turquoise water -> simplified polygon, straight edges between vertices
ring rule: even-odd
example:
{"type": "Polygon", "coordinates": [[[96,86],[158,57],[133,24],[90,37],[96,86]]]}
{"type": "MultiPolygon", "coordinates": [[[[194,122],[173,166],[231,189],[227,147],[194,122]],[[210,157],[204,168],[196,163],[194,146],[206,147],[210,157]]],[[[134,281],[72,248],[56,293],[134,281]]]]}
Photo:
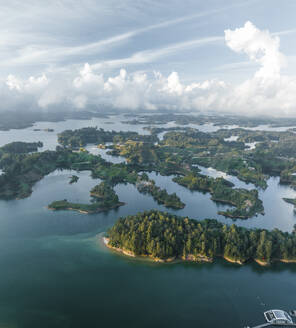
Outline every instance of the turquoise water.
{"type": "MultiPolygon", "coordinates": [[[[139,194],[133,185],[119,185],[115,188],[120,198],[126,205],[108,213],[88,215],[65,211],[59,212],[50,211],[46,207],[51,201],[66,198],[72,201],[89,202],[89,190],[100,180],[93,180],[87,171],[78,174],[80,178],[77,183],[69,184],[70,171],[56,171],[37,183],[31,196],[22,200],[0,201],[0,327],[62,327],[188,327],[240,327],[264,322],[262,312],[271,308],[291,309],[296,307],[295,293],[296,289],[295,265],[276,264],[270,268],[263,268],[254,263],[242,267],[219,260],[214,264],[194,264],[188,263],[160,264],[124,257],[108,250],[101,244],[101,236],[119,217],[152,208],[167,210],[155,202],[150,196],[139,194]]],[[[279,185],[278,178],[270,178],[266,191],[259,191],[264,203],[266,215],[244,221],[238,219],[237,224],[249,227],[279,228],[285,231],[291,231],[296,219],[293,213],[293,206],[284,202],[281,197],[296,197],[296,192],[290,188],[279,185]]],[[[234,221],[218,216],[217,212],[221,207],[210,200],[210,195],[190,191],[172,182],[171,177],[163,177],[152,172],[150,176],[157,184],[171,192],[176,192],[187,205],[183,210],[170,212],[199,219],[211,217],[230,224],[234,221]]],[[[227,176],[238,186],[254,188],[234,178],[227,176]]],[[[216,175],[220,172],[204,169],[204,173],[216,175]]],[[[77,124],[88,126],[87,122],[77,120],[77,124]]],[[[54,146],[57,142],[52,138],[48,145],[54,146]]]]}

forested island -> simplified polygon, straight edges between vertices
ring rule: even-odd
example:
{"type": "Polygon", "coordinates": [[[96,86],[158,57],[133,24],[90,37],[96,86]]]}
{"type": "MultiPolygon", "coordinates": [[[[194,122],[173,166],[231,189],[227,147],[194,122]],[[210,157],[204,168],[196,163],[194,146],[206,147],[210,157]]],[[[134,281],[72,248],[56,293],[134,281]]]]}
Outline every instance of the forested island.
{"type": "Polygon", "coordinates": [[[143,256],[151,258],[156,261],[168,262],[178,259],[186,261],[204,261],[211,262],[216,258],[221,257],[228,261],[240,264],[243,264],[249,261],[255,261],[261,265],[267,265],[273,262],[278,261],[289,263],[296,263],[296,224],[293,233],[285,233],[278,230],[269,231],[261,229],[247,229],[234,225],[229,226],[221,223],[216,220],[207,219],[202,221],[198,221],[191,219],[177,216],[154,210],[152,210],[121,218],[117,221],[113,227],[108,230],[105,241],[107,246],[125,254],[131,256],[143,256]]]}
{"type": "Polygon", "coordinates": [[[19,142],[15,142],[9,143],[0,148],[0,156],[6,154],[4,153],[13,154],[23,154],[27,153],[36,152],[38,151],[38,148],[42,148],[43,147],[43,143],[39,141],[40,142],[25,142],[17,141],[19,142]]]}
{"type": "MultiPolygon", "coordinates": [[[[280,132],[247,130],[239,128],[231,129],[223,129],[213,132],[202,132],[197,129],[186,127],[163,127],[147,127],[151,135],[141,135],[136,132],[108,131],[94,127],[89,127],[76,130],[66,130],[58,135],[58,140],[60,144],[55,151],[38,151],[41,143],[32,143],[16,142],[0,147],[0,168],[3,173],[0,177],[0,199],[11,199],[28,197],[31,193],[34,184],[48,174],[56,170],[72,170],[76,171],[89,170],[93,179],[100,179],[107,183],[111,188],[121,183],[132,184],[142,193],[150,195],[159,203],[168,208],[180,209],[187,205],[174,193],[170,194],[165,190],[156,185],[154,181],[142,174],[146,173],[155,172],[165,176],[172,176],[173,181],[193,191],[209,192],[213,201],[227,204],[233,207],[218,213],[226,217],[245,219],[264,213],[264,208],[259,196],[258,190],[267,188],[267,181],[270,176],[280,176],[280,182],[296,188],[296,134],[291,131],[280,132]],[[213,168],[234,176],[243,181],[255,185],[252,190],[241,188],[237,188],[227,180],[220,178],[214,178],[200,173],[199,166],[213,168]],[[125,163],[116,164],[105,161],[100,155],[92,155],[82,147],[88,144],[94,144],[101,148],[109,148],[109,154],[122,156],[126,159],[125,163]],[[249,141],[257,144],[251,149],[248,145],[249,141]],[[158,133],[164,133],[163,138],[158,138],[158,133]]],[[[164,122],[168,120],[162,115],[154,116],[144,116],[150,122],[164,122]]],[[[219,125],[224,119],[204,117],[204,124],[209,122],[219,125]]],[[[185,121],[185,117],[173,115],[170,119],[174,118],[185,121]]],[[[77,176],[73,175],[70,182],[77,182],[77,176]]],[[[64,203],[60,203],[60,207],[70,207],[64,203]]],[[[260,124],[264,124],[263,118],[260,124]]]]}
{"type": "Polygon", "coordinates": [[[12,129],[22,129],[34,126],[34,123],[39,122],[58,122],[63,121],[67,119],[90,119],[93,117],[97,117],[108,118],[108,115],[98,112],[83,110],[78,111],[74,110],[69,110],[63,111],[59,108],[58,110],[44,111],[29,110],[27,107],[25,111],[9,109],[11,110],[2,110],[0,113],[0,130],[4,130],[4,131],[12,129]]]}
{"type": "Polygon", "coordinates": [[[215,126],[233,125],[237,125],[245,127],[256,127],[260,125],[268,125],[273,127],[290,126],[296,126],[296,118],[288,118],[254,117],[248,117],[236,115],[205,115],[203,114],[195,115],[176,113],[167,112],[162,114],[148,115],[138,115],[135,119],[135,115],[127,115],[125,116],[134,118],[122,122],[128,124],[154,124],[152,125],[165,124],[171,122],[175,122],[176,125],[181,125],[185,126],[189,124],[197,124],[201,125],[208,124],[212,124],[215,126]]]}
{"type": "Polygon", "coordinates": [[[125,132],[108,131],[94,127],[87,127],[82,129],[74,130],[66,130],[58,135],[58,141],[62,146],[67,147],[73,149],[78,149],[88,144],[103,144],[109,142],[120,143],[129,140],[141,141],[152,142],[156,142],[157,138],[153,135],[140,135],[136,132],[129,131],[125,132]]]}
{"type": "Polygon", "coordinates": [[[105,182],[101,182],[101,183],[92,188],[90,192],[90,196],[92,197],[91,203],[89,204],[76,203],[70,202],[65,199],[63,200],[55,201],[48,205],[48,208],[52,210],[70,210],[79,211],[80,213],[91,214],[109,210],[117,208],[124,205],[124,203],[119,201],[119,199],[117,195],[113,189],[109,184],[105,182]]]}
{"type": "Polygon", "coordinates": [[[258,192],[256,189],[252,190],[241,189],[234,189],[232,183],[222,178],[214,178],[203,175],[188,175],[174,178],[173,181],[192,190],[196,190],[210,192],[214,201],[231,205],[237,207],[234,209],[230,209],[226,211],[221,211],[217,213],[232,218],[237,218],[246,219],[254,216],[260,213],[264,214],[264,208],[262,202],[258,197],[258,192]]]}
{"type": "MultiPolygon", "coordinates": [[[[74,152],[68,148],[57,147],[56,151],[52,151],[38,152],[26,154],[22,152],[20,153],[3,152],[8,148],[5,146],[0,149],[0,166],[5,171],[0,177],[0,198],[5,199],[26,198],[31,194],[33,185],[38,181],[48,174],[56,170],[61,170],[65,169],[78,171],[89,170],[94,179],[100,178],[104,181],[90,191],[90,195],[93,199],[91,204],[83,204],[73,203],[63,200],[53,202],[47,207],[57,210],[76,210],[86,213],[92,213],[109,210],[124,205],[119,200],[113,188],[116,184],[123,183],[129,183],[135,185],[140,192],[151,195],[158,203],[170,208],[183,208],[185,205],[175,193],[169,195],[167,191],[157,186],[154,181],[149,179],[147,175],[139,172],[139,168],[124,163],[118,164],[113,164],[104,160],[99,156],[93,155],[85,151],[74,152]]],[[[72,175],[69,182],[71,184],[77,182],[79,178],[77,175],[72,175]]],[[[24,149],[29,148],[30,144],[27,146],[24,142],[24,149]]]]}
{"type": "Polygon", "coordinates": [[[69,184],[77,183],[79,179],[80,178],[76,175],[72,175],[70,178],[69,184]]]}
{"type": "Polygon", "coordinates": [[[160,204],[163,204],[165,207],[170,208],[177,209],[181,209],[185,207],[185,205],[176,194],[177,193],[169,194],[168,194],[166,190],[156,186],[154,181],[149,179],[148,175],[144,173],[140,175],[137,181],[136,186],[138,190],[140,193],[149,194],[160,204]]]}

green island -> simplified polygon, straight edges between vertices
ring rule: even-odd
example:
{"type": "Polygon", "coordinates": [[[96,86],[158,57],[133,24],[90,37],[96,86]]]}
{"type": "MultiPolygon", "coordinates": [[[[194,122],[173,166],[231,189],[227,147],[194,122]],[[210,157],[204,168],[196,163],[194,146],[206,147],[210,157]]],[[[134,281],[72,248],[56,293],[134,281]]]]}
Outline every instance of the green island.
{"type": "Polygon", "coordinates": [[[72,130],[66,130],[58,135],[58,141],[62,146],[67,147],[73,149],[78,149],[88,144],[103,144],[109,142],[120,143],[129,140],[133,140],[151,142],[156,142],[157,138],[153,135],[140,135],[136,132],[127,131],[127,132],[106,131],[102,129],[98,129],[95,127],[87,127],[82,129],[72,130]]]}
{"type": "Polygon", "coordinates": [[[296,199],[287,198],[283,198],[284,201],[290,204],[294,205],[294,211],[296,214],[296,199]]]}
{"type": "Polygon", "coordinates": [[[69,184],[77,183],[79,179],[79,177],[75,175],[72,175],[70,178],[69,184]]]}
{"type": "Polygon", "coordinates": [[[258,197],[258,192],[256,189],[250,190],[240,188],[235,190],[232,183],[222,178],[214,178],[202,175],[187,175],[187,176],[174,177],[173,181],[192,190],[197,190],[206,192],[210,192],[214,201],[235,206],[235,209],[229,209],[226,211],[219,211],[218,213],[227,217],[246,219],[258,214],[259,213],[264,214],[264,208],[262,202],[258,197]]]}
{"type": "Polygon", "coordinates": [[[5,145],[1,148],[0,152],[3,154],[7,153],[12,154],[22,154],[34,152],[38,151],[38,148],[42,148],[43,147],[43,143],[39,141],[40,142],[23,142],[17,141],[19,142],[12,142],[5,145]]]}
{"type": "Polygon", "coordinates": [[[197,125],[212,124],[215,126],[233,125],[237,125],[245,127],[256,127],[260,125],[268,125],[274,127],[291,126],[291,127],[296,125],[296,121],[295,118],[287,118],[249,117],[242,116],[236,115],[205,115],[201,114],[197,115],[179,114],[167,112],[162,114],[148,115],[140,115],[135,118],[135,115],[126,115],[127,118],[132,117],[133,119],[124,121],[122,123],[138,125],[139,124],[154,124],[152,125],[165,124],[170,122],[174,122],[178,125],[199,124],[197,125]]]}
{"type": "Polygon", "coordinates": [[[109,210],[117,208],[124,205],[124,203],[120,202],[118,197],[115,192],[109,184],[105,182],[101,182],[100,184],[91,189],[90,194],[93,198],[92,203],[90,204],[85,204],[68,202],[66,199],[58,201],[55,201],[48,205],[48,208],[52,210],[73,210],[78,211],[81,213],[91,214],[109,210]]]}
{"type": "Polygon", "coordinates": [[[273,262],[279,261],[287,263],[296,263],[296,224],[293,233],[288,233],[282,232],[276,229],[272,231],[260,229],[247,229],[234,225],[229,226],[212,219],[206,219],[202,221],[198,221],[191,219],[177,216],[154,210],[152,210],[121,218],[117,221],[114,226],[109,229],[104,240],[106,245],[115,250],[130,256],[142,256],[151,258],[155,261],[166,262],[177,260],[192,261],[197,262],[204,261],[211,262],[216,258],[221,257],[230,262],[241,264],[251,261],[255,261],[261,265],[267,265],[273,262]]]}
{"type": "Polygon", "coordinates": [[[138,180],[136,184],[137,189],[140,193],[149,194],[160,204],[163,204],[165,207],[170,208],[177,209],[181,209],[185,207],[185,205],[176,194],[177,193],[169,194],[168,194],[166,190],[156,186],[154,180],[149,179],[147,174],[143,173],[138,180]]]}
{"type": "MultiPolygon", "coordinates": [[[[22,129],[26,128],[31,127],[37,122],[58,122],[63,121],[67,119],[90,119],[94,117],[108,118],[107,114],[91,111],[83,110],[79,111],[73,110],[66,110],[64,111],[60,109],[56,111],[41,111],[31,110],[27,107],[25,111],[20,111],[16,109],[12,109],[6,110],[3,109],[0,113],[0,130],[6,131],[12,129],[22,129]]],[[[40,131],[41,129],[35,127],[34,131],[40,131]]],[[[44,129],[49,131],[52,129],[44,129]]]]}
{"type": "Polygon", "coordinates": [[[5,172],[0,177],[0,199],[14,199],[25,198],[31,195],[33,185],[47,175],[56,170],[68,169],[83,170],[90,170],[92,166],[93,166],[103,160],[99,157],[90,155],[83,152],[75,153],[57,146],[57,151],[47,151],[24,154],[3,152],[3,146],[0,150],[0,168],[5,172]]]}
{"type": "MultiPolygon", "coordinates": [[[[86,170],[90,170],[94,179],[100,178],[105,181],[90,191],[90,195],[94,198],[104,198],[99,202],[95,201],[91,204],[76,204],[63,200],[51,203],[48,207],[51,209],[65,209],[80,210],[84,212],[92,213],[117,207],[123,205],[119,200],[113,189],[114,186],[119,183],[130,183],[135,185],[139,191],[150,195],[161,204],[167,207],[176,208],[183,208],[185,205],[175,193],[171,195],[164,190],[156,186],[154,181],[148,179],[147,175],[143,174],[138,174],[136,169],[132,165],[120,164],[114,164],[107,162],[99,156],[93,155],[84,151],[75,152],[65,148],[57,147],[56,151],[49,151],[26,154],[14,154],[2,152],[2,148],[0,148],[0,165],[4,170],[4,174],[0,176],[0,198],[5,199],[27,198],[32,192],[32,188],[34,184],[48,174],[56,170],[70,169],[79,171],[86,170]],[[150,184],[150,188],[143,188],[144,183],[150,184]]],[[[73,175],[69,183],[77,182],[79,176],[73,175]]]]}
{"type": "MultiPolygon", "coordinates": [[[[155,172],[165,176],[172,176],[173,181],[191,190],[210,193],[213,201],[227,204],[234,207],[218,213],[227,217],[245,219],[264,213],[264,209],[257,188],[267,188],[267,181],[270,176],[280,176],[280,182],[296,188],[296,135],[293,131],[279,132],[261,131],[242,129],[220,129],[214,132],[203,132],[187,127],[166,128],[148,127],[151,135],[141,135],[136,132],[109,131],[91,127],[75,130],[66,130],[58,135],[59,146],[53,151],[36,152],[41,144],[21,143],[12,143],[0,148],[0,168],[3,172],[0,177],[0,199],[12,199],[28,197],[31,193],[34,184],[48,174],[56,170],[71,170],[78,171],[89,170],[93,179],[100,179],[108,184],[112,188],[118,184],[133,184],[139,192],[151,195],[159,204],[163,204],[166,208],[180,209],[186,206],[175,193],[170,194],[156,185],[154,181],[146,177],[142,173],[155,172]],[[240,180],[254,185],[253,190],[237,188],[227,180],[200,174],[200,166],[215,169],[237,177],[240,180]],[[109,149],[108,154],[125,157],[126,162],[117,164],[105,161],[100,155],[93,155],[81,148],[88,144],[95,144],[100,147],[109,149]],[[250,142],[258,143],[252,149],[246,144],[250,142]],[[158,139],[158,133],[164,133],[162,140],[158,139]]],[[[151,124],[167,121],[164,115],[146,117],[151,124]]],[[[210,123],[218,125],[222,124],[223,120],[205,117],[203,124],[210,123]]]]}
{"type": "Polygon", "coordinates": [[[124,205],[124,203],[120,202],[116,203],[111,206],[105,206],[100,202],[91,203],[91,204],[76,203],[68,202],[66,199],[58,201],[55,201],[48,205],[48,208],[52,210],[70,210],[77,211],[84,214],[92,214],[101,212],[106,211],[117,208],[124,205]]]}

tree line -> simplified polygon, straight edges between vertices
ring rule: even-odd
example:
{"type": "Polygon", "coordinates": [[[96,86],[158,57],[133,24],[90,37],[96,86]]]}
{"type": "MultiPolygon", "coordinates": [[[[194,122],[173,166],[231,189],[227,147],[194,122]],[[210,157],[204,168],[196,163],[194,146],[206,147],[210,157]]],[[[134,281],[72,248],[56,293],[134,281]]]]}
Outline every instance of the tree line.
{"type": "Polygon", "coordinates": [[[275,260],[296,261],[296,225],[293,233],[282,232],[277,229],[271,231],[260,229],[248,229],[234,225],[229,226],[212,219],[206,219],[202,221],[197,221],[192,219],[180,217],[155,210],[152,210],[121,218],[114,225],[107,233],[109,240],[111,246],[131,251],[136,255],[150,256],[154,258],[167,259],[172,257],[186,259],[191,257],[196,259],[202,256],[210,258],[221,257],[221,256],[231,260],[243,263],[249,260],[258,260],[262,262],[269,263],[275,260]]]}

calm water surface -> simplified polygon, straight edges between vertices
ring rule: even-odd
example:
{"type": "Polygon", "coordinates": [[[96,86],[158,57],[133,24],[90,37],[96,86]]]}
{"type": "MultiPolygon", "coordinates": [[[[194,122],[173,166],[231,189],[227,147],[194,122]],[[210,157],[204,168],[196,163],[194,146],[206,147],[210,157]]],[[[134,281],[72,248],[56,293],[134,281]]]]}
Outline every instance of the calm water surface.
{"type": "MultiPolygon", "coordinates": [[[[31,196],[22,200],[0,201],[0,327],[64,327],[190,327],[242,327],[263,322],[262,311],[272,308],[292,309],[296,307],[296,266],[277,264],[268,269],[252,264],[242,267],[219,261],[214,264],[200,264],[180,263],[164,265],[123,257],[107,250],[102,245],[100,237],[119,217],[152,208],[167,210],[155,202],[150,196],[139,194],[133,185],[119,185],[115,188],[120,198],[126,205],[108,213],[88,215],[65,211],[57,212],[48,210],[46,206],[52,201],[66,198],[71,201],[90,202],[89,190],[101,180],[92,180],[88,171],[79,173],[78,183],[68,184],[72,171],[56,171],[37,183],[31,196]]],[[[296,192],[287,187],[279,185],[279,178],[269,178],[267,190],[259,192],[264,203],[266,215],[244,221],[238,219],[237,224],[249,227],[279,228],[290,232],[296,221],[293,212],[293,206],[284,202],[281,197],[296,197],[296,192]]],[[[163,177],[152,172],[150,176],[157,184],[171,192],[176,192],[187,205],[183,210],[170,212],[199,219],[209,216],[230,224],[234,221],[217,215],[218,209],[227,207],[212,203],[209,194],[190,191],[172,182],[172,177],[163,177]]],[[[14,140],[45,141],[45,148],[54,149],[56,142],[56,133],[68,128],[77,128],[90,125],[90,121],[68,121],[56,123],[37,123],[38,127],[53,127],[56,132],[33,131],[29,129],[0,132],[0,139],[3,144],[14,140]]],[[[106,119],[93,119],[93,126],[106,124],[106,129],[137,129],[142,133],[140,126],[128,126],[119,122],[108,124],[106,119]]],[[[255,188],[229,176],[224,176],[240,187],[255,188]]],[[[217,176],[222,172],[203,168],[205,174],[217,176]]],[[[121,160],[110,156],[114,161],[121,160]]]]}

